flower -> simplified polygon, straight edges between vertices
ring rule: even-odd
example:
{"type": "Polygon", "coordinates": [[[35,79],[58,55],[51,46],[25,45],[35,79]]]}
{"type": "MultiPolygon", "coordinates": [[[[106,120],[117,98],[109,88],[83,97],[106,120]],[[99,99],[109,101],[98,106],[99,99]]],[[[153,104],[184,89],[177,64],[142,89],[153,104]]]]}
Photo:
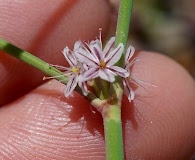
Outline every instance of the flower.
{"type": "Polygon", "coordinates": [[[87,95],[88,93],[87,87],[86,87],[85,83],[80,81],[81,76],[84,71],[84,67],[83,66],[77,59],[75,55],[75,54],[81,46],[82,48],[82,43],[79,41],[77,41],[74,46],[74,50],[72,51],[67,47],[66,46],[62,52],[63,53],[65,58],[69,64],[70,66],[69,68],[65,67],[63,68],[67,71],[63,73],[69,78],[69,80],[66,86],[64,93],[65,97],[68,97],[70,95],[77,85],[78,84],[80,88],[81,88],[84,95],[87,95]]]}
{"type": "Polygon", "coordinates": [[[87,81],[94,79],[98,77],[111,83],[115,81],[115,76],[121,76],[124,88],[124,93],[127,97],[130,102],[134,99],[134,92],[130,85],[130,83],[135,81],[131,76],[130,66],[136,61],[136,58],[130,62],[130,60],[133,56],[135,51],[134,47],[131,46],[127,49],[125,57],[125,63],[123,68],[115,65],[118,62],[122,55],[124,50],[124,46],[121,42],[117,47],[114,47],[115,41],[115,37],[111,37],[103,49],[102,45],[101,36],[101,31],[99,39],[94,40],[89,43],[84,43],[84,44],[80,41],[75,42],[74,48],[72,52],[68,47],[64,48],[63,52],[64,56],[71,67],[61,67],[59,68],[65,70],[64,74],[68,77],[68,82],[64,92],[65,96],[68,97],[76,87],[78,84],[81,89],[85,97],[89,92],[87,88],[87,81]]]}
{"type": "Polygon", "coordinates": [[[135,94],[133,90],[130,85],[131,81],[131,76],[130,67],[134,62],[133,60],[130,64],[129,62],[132,57],[133,56],[135,51],[134,47],[130,46],[129,46],[126,52],[125,60],[125,64],[124,68],[128,71],[129,75],[128,77],[124,78],[123,79],[124,93],[127,97],[130,103],[134,98],[135,96],[135,94]]]}
{"type": "Polygon", "coordinates": [[[120,67],[114,65],[120,59],[124,49],[124,46],[121,42],[116,48],[112,47],[114,46],[115,39],[114,37],[110,38],[110,39],[104,48],[103,50],[102,47],[101,36],[100,34],[100,39],[96,39],[95,41],[92,41],[84,46],[78,49],[78,51],[74,53],[80,62],[85,64],[89,67],[88,70],[86,70],[82,76],[81,81],[87,81],[98,77],[109,82],[114,82],[117,75],[125,78],[129,76],[129,74],[127,70],[120,67]]]}

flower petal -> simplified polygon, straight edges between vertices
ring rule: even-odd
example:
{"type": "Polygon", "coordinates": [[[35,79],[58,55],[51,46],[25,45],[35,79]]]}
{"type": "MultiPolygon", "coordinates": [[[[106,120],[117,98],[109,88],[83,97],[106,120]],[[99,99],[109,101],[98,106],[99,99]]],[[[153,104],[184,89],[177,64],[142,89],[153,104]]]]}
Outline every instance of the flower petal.
{"type": "Polygon", "coordinates": [[[129,77],[130,73],[129,74],[128,70],[122,68],[117,66],[114,66],[110,67],[110,69],[111,70],[121,77],[125,78],[129,77]]]}
{"type": "Polygon", "coordinates": [[[75,51],[76,56],[79,60],[81,62],[86,64],[90,66],[99,66],[96,61],[97,60],[93,60],[96,59],[92,56],[93,55],[89,53],[85,50],[81,48],[76,52],[75,51]]]}
{"type": "Polygon", "coordinates": [[[113,66],[117,61],[118,63],[119,58],[120,59],[124,49],[124,45],[121,43],[120,43],[117,48],[114,49],[114,50],[107,54],[107,56],[105,58],[106,64],[107,62],[106,66],[113,66]]]}
{"type": "Polygon", "coordinates": [[[134,98],[135,96],[135,94],[128,81],[126,80],[128,79],[123,79],[124,93],[127,97],[130,103],[134,98]]]}
{"type": "Polygon", "coordinates": [[[74,51],[75,51],[80,48],[82,47],[82,42],[80,41],[76,41],[74,45],[74,51]]]}
{"type": "Polygon", "coordinates": [[[76,66],[77,62],[76,57],[71,53],[69,48],[67,47],[66,46],[62,52],[65,57],[65,58],[71,67],[72,66],[76,66]]]}
{"type": "Polygon", "coordinates": [[[105,69],[100,69],[99,72],[99,76],[100,78],[112,83],[113,82],[115,81],[115,76],[112,71],[109,70],[109,69],[103,68],[105,69]]]}
{"type": "Polygon", "coordinates": [[[71,78],[70,76],[70,80],[68,82],[64,92],[65,97],[67,97],[72,93],[76,86],[78,81],[78,78],[76,76],[72,76],[71,78]]]}
{"type": "Polygon", "coordinates": [[[99,71],[98,73],[99,68],[90,68],[89,70],[84,73],[81,77],[80,81],[83,82],[96,78],[99,76],[99,71]]]}
{"type": "Polygon", "coordinates": [[[111,37],[110,39],[106,44],[104,48],[103,53],[105,57],[109,54],[108,53],[112,51],[115,41],[115,37],[111,37]]]}
{"type": "Polygon", "coordinates": [[[135,49],[134,47],[130,45],[127,50],[126,53],[125,60],[125,64],[127,61],[127,64],[132,57],[134,55],[135,49]]]}
{"type": "Polygon", "coordinates": [[[89,46],[90,49],[92,54],[96,60],[96,62],[98,62],[102,60],[103,59],[103,55],[102,51],[100,47],[97,43],[94,44],[89,46]]]}
{"type": "Polygon", "coordinates": [[[98,45],[102,51],[102,44],[101,40],[97,39],[96,40],[92,40],[89,45],[91,45],[98,44],[98,45]]]}
{"type": "Polygon", "coordinates": [[[84,96],[88,96],[86,95],[90,92],[88,90],[85,82],[81,82],[79,79],[79,84],[78,82],[80,89],[81,87],[82,92],[84,96]]]}

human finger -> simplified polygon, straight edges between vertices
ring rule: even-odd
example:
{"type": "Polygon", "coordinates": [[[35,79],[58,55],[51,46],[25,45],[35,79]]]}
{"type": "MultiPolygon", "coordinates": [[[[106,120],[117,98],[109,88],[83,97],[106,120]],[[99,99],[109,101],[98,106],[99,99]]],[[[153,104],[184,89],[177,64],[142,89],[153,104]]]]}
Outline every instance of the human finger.
{"type": "MultiPolygon", "coordinates": [[[[67,99],[63,96],[64,86],[55,80],[52,80],[34,90],[25,96],[14,102],[1,108],[0,113],[0,124],[2,132],[0,138],[1,142],[0,147],[0,156],[5,159],[8,158],[23,159],[21,158],[31,159],[35,157],[39,159],[105,159],[103,127],[102,119],[99,113],[94,113],[89,103],[82,97],[78,94],[74,92],[72,96],[67,99]]],[[[144,81],[158,86],[154,87],[144,84],[136,90],[136,97],[132,104],[124,100],[122,110],[125,152],[126,159],[151,159],[167,160],[188,159],[192,154],[194,150],[195,131],[194,122],[194,94],[194,81],[183,68],[171,60],[158,54],[141,52],[137,55],[140,59],[139,63],[135,63],[132,70],[133,75],[144,81]],[[181,99],[181,92],[183,94],[181,99]]]]}
{"type": "MultiPolygon", "coordinates": [[[[68,0],[49,1],[45,0],[39,1],[40,0],[28,1],[11,1],[1,0],[0,11],[0,37],[3,38],[21,48],[28,51],[49,63],[59,65],[67,65],[61,52],[65,46],[69,46],[71,48],[73,44],[76,40],[87,40],[94,39],[98,34],[98,29],[102,28],[104,33],[107,30],[109,21],[109,5],[107,1],[103,0],[98,1],[94,0],[87,0],[83,1],[75,0],[76,1],[68,0]]],[[[43,73],[13,58],[2,52],[0,52],[0,82],[1,80],[0,89],[0,106],[22,95],[43,82],[43,73]]]]}
{"type": "Polygon", "coordinates": [[[179,160],[190,159],[190,158],[195,150],[195,127],[194,123],[195,111],[195,83],[191,76],[178,64],[172,60],[166,57],[156,53],[139,52],[138,57],[139,61],[135,62],[132,71],[132,76],[137,78],[139,83],[136,93],[136,97],[132,104],[130,105],[124,102],[123,109],[123,113],[125,133],[126,144],[125,146],[127,159],[139,159],[150,160],[154,159],[165,160],[179,160]]]}

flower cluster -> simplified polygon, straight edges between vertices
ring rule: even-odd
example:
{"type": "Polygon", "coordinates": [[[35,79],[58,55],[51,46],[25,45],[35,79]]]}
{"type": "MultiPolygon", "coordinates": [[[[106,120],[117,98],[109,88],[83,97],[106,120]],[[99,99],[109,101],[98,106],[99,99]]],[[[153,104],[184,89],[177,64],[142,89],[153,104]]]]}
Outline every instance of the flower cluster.
{"type": "Polygon", "coordinates": [[[128,97],[129,101],[134,100],[134,92],[130,86],[130,68],[129,70],[130,65],[129,60],[133,55],[135,50],[131,45],[126,52],[125,63],[124,68],[114,65],[118,62],[122,55],[124,50],[124,46],[121,42],[117,47],[114,47],[115,37],[110,38],[110,39],[107,43],[103,49],[101,39],[101,33],[100,38],[92,41],[89,43],[82,43],[80,40],[75,43],[73,51],[72,51],[67,47],[62,51],[70,67],[65,69],[67,70],[64,73],[69,79],[64,93],[67,98],[70,95],[77,85],[81,88],[83,93],[85,96],[88,94],[87,81],[92,80],[98,77],[111,83],[115,81],[115,76],[120,76],[123,80],[124,90],[124,94],[128,97]]]}

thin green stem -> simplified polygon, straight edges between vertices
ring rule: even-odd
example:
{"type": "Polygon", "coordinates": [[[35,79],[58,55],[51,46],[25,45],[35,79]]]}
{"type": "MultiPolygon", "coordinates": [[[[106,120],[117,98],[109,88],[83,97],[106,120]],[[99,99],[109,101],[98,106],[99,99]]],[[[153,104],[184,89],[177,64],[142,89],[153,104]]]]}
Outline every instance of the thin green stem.
{"type": "MultiPolygon", "coordinates": [[[[106,110],[106,114],[102,114],[103,116],[104,123],[104,127],[106,146],[106,154],[107,160],[123,160],[124,158],[123,138],[121,122],[121,104],[119,103],[114,103],[117,105],[108,105],[109,109],[106,110]]],[[[127,39],[128,39],[129,28],[131,17],[133,2],[133,0],[121,0],[120,2],[118,18],[116,34],[116,37],[115,46],[119,46],[117,45],[123,42],[125,50],[126,50],[127,39]]],[[[123,91],[121,84],[121,78],[117,77],[115,82],[110,86],[110,99],[112,99],[112,101],[121,102],[123,91]]],[[[123,67],[124,63],[124,53],[121,58],[117,63],[118,67],[123,67]]]]}
{"type": "MultiPolygon", "coordinates": [[[[124,45],[125,50],[126,48],[126,46],[128,38],[129,28],[131,19],[131,15],[133,6],[133,0],[121,0],[120,3],[118,17],[117,24],[116,35],[116,39],[115,44],[117,47],[119,43],[123,43],[124,45]]],[[[123,66],[124,60],[124,53],[121,58],[118,62],[117,65],[119,66],[123,66]]]]}
{"type": "Polygon", "coordinates": [[[123,143],[120,143],[123,141],[122,130],[121,113],[120,105],[110,105],[106,112],[108,115],[105,116],[103,120],[104,120],[104,130],[105,134],[106,152],[106,159],[109,160],[123,160],[124,158],[123,147],[123,143]]]}
{"type": "Polygon", "coordinates": [[[42,60],[26,51],[23,50],[15,46],[4,40],[0,38],[0,50],[1,50],[13,56],[18,59],[23,61],[28,64],[40,70],[48,75],[52,76],[53,77],[63,83],[66,84],[68,79],[63,73],[50,65],[42,60]]]}
{"type": "MultiPolygon", "coordinates": [[[[129,29],[131,18],[132,11],[133,5],[133,0],[121,0],[120,3],[118,17],[117,23],[116,34],[115,46],[117,46],[121,43],[123,43],[125,52],[126,48],[128,37],[129,29]]],[[[125,53],[123,53],[120,59],[117,63],[116,65],[120,66],[118,67],[123,67],[124,63],[124,61],[125,53]]],[[[118,85],[117,86],[121,84],[121,78],[119,77],[117,77],[115,83],[114,82],[112,86],[110,91],[112,91],[114,87],[114,85],[118,85]]],[[[122,96],[122,93],[120,97],[118,97],[120,101],[122,96]]]]}

